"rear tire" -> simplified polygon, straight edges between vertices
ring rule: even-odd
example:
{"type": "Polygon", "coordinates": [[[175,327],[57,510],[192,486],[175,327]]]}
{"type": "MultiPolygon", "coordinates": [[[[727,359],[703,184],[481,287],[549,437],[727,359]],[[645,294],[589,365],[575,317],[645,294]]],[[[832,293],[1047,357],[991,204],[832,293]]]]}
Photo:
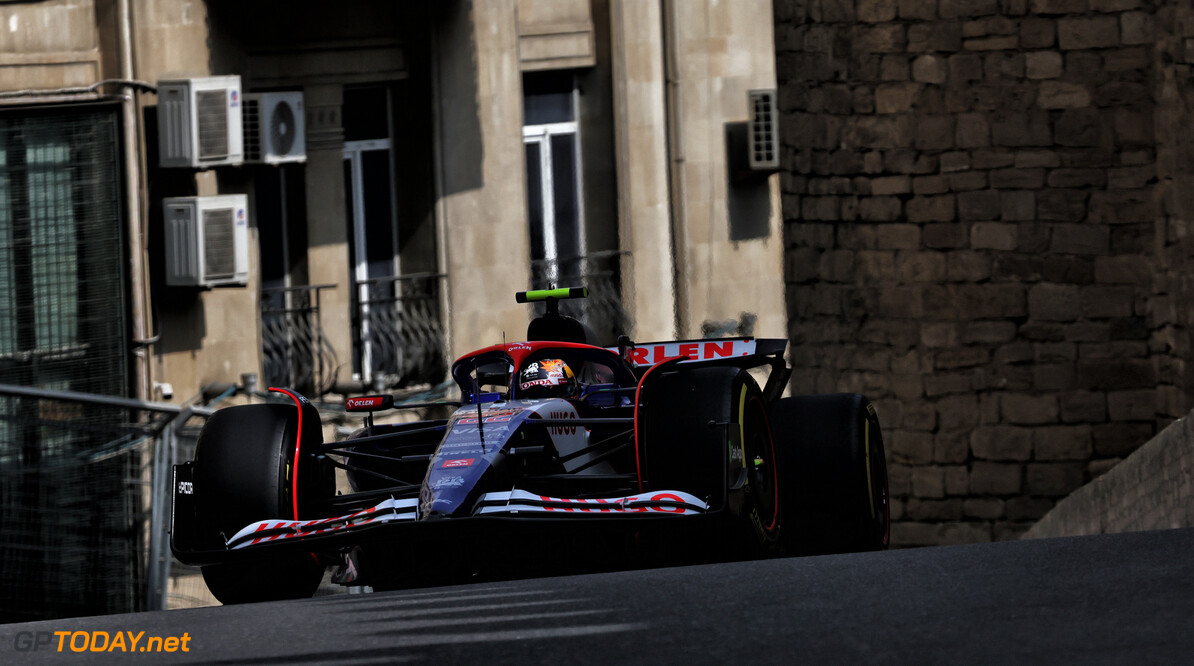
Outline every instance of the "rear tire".
{"type": "Polygon", "coordinates": [[[784,549],[791,554],[816,554],[881,550],[888,546],[890,529],[886,464],[881,431],[873,406],[865,397],[857,394],[827,394],[780,399],[771,406],[771,422],[780,458],[781,483],[785,490],[784,549]]]}
{"type": "Polygon", "coordinates": [[[725,506],[733,518],[731,555],[757,555],[769,551],[779,538],[781,485],[777,468],[776,449],[768,422],[767,408],[758,385],[748,372],[736,368],[714,367],[665,374],[651,383],[643,405],[641,468],[645,484],[654,489],[683,490],[707,501],[713,511],[725,506]]]}
{"type": "MultiPolygon", "coordinates": [[[[199,516],[208,530],[220,535],[221,544],[245,526],[260,520],[295,518],[288,472],[293,467],[294,445],[297,435],[297,409],[289,404],[258,404],[225,408],[212,415],[200,434],[195,457],[195,485],[199,516]]],[[[267,560],[214,564],[201,567],[203,579],[220,603],[228,604],[310,597],[320,584],[324,569],[311,554],[301,553],[273,557],[267,560]]],[[[330,497],[334,489],[333,470],[304,455],[299,464],[300,517],[313,518],[302,513],[302,508],[313,501],[330,497]]]]}

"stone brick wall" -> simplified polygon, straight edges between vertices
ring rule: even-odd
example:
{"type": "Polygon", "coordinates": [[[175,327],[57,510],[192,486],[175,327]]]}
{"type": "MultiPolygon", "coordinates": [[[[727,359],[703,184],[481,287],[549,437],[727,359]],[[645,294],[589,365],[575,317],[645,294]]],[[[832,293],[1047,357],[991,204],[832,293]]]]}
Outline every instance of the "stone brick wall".
{"type": "Polygon", "coordinates": [[[1190,4],[1170,3],[1158,8],[1156,15],[1157,74],[1155,79],[1158,197],[1158,217],[1156,227],[1157,266],[1154,282],[1155,295],[1150,312],[1154,331],[1152,346],[1157,355],[1159,415],[1168,418],[1179,416],[1194,402],[1194,366],[1191,362],[1191,332],[1194,328],[1194,261],[1194,240],[1190,232],[1190,223],[1194,217],[1194,118],[1194,8],[1190,4]]]}
{"type": "Polygon", "coordinates": [[[1043,538],[1162,529],[1194,527],[1194,417],[1188,416],[1173,423],[1116,467],[1061,501],[1025,534],[1024,538],[1043,538]]]}
{"type": "MultiPolygon", "coordinates": [[[[1167,218],[1159,213],[1159,123],[1190,142],[1187,116],[1163,117],[1154,99],[1169,74],[1157,45],[1185,50],[1184,35],[1158,40],[1158,14],[1141,0],[775,0],[777,61],[782,131],[786,269],[795,392],[860,391],[875,400],[885,429],[893,499],[893,544],[917,545],[1015,538],[1068,494],[1117,463],[1190,405],[1183,376],[1188,347],[1182,302],[1190,293],[1185,247],[1189,184],[1171,183],[1177,205],[1167,218]],[[1173,255],[1162,274],[1159,254],[1173,255]],[[1173,404],[1158,410],[1162,393],[1173,404]]],[[[1187,179],[1194,152],[1182,151],[1175,167],[1187,179]]],[[[1183,77],[1169,85],[1183,104],[1191,93],[1183,77]]],[[[1175,17],[1161,27],[1181,35],[1185,23],[1175,17]]]]}

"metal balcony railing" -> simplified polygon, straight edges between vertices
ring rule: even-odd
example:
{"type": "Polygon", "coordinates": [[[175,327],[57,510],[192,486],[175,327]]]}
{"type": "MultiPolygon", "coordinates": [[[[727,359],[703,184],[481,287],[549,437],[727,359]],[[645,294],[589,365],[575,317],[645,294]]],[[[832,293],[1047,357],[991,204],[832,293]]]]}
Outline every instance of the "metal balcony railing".
{"type": "Polygon", "coordinates": [[[331,390],[336,377],[337,361],[336,353],[324,336],[320,322],[320,291],[336,287],[334,285],[313,285],[295,287],[263,289],[261,302],[264,385],[292,387],[308,395],[323,395],[331,390]]]}
{"type": "Polygon", "coordinates": [[[361,362],[367,382],[379,389],[427,383],[437,384],[444,379],[448,366],[445,337],[440,305],[441,285],[445,275],[433,272],[371,279],[357,282],[359,305],[357,315],[361,341],[361,362]]]}
{"type": "Polygon", "coordinates": [[[621,294],[621,264],[623,257],[631,254],[626,251],[602,251],[574,258],[532,261],[532,288],[537,289],[549,288],[553,284],[559,286],[583,286],[589,289],[588,299],[564,301],[560,303],[560,312],[578,319],[590,327],[598,336],[601,344],[613,344],[621,334],[632,335],[633,321],[623,305],[621,294]]]}

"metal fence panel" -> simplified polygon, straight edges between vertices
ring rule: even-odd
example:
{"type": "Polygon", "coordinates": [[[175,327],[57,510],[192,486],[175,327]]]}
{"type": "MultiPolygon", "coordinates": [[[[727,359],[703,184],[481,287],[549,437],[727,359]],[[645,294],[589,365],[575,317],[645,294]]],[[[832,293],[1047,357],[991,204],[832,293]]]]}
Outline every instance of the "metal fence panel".
{"type": "Polygon", "coordinates": [[[0,541],[0,622],[23,621],[160,609],[170,562],[166,536],[169,513],[169,473],[179,431],[191,431],[201,419],[178,407],[98,396],[0,385],[0,541]]]}

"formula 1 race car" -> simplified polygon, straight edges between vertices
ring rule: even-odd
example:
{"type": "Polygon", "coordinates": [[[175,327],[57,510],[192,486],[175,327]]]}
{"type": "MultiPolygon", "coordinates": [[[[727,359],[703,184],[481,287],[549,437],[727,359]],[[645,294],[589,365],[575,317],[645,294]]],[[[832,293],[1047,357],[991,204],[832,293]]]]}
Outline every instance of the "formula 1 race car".
{"type": "Polygon", "coordinates": [[[387,589],[498,578],[767,556],[885,549],[889,532],[887,477],[883,446],[875,409],[856,393],[781,398],[791,371],[784,362],[785,340],[745,338],[635,343],[623,336],[616,347],[594,347],[588,327],[558,312],[559,299],[586,296],[584,288],[520,292],[518,302],[545,301],[547,312],[531,321],[526,342],[495,345],[461,356],[450,370],[462,397],[448,418],[389,424],[375,423],[373,414],[396,407],[390,394],[346,398],[346,410],[365,413],[365,426],[343,441],[323,442],[321,418],[310,402],[291,390],[272,389],[284,402],[228,407],[213,414],[201,432],[194,460],[174,467],[172,550],[181,562],[200,565],[205,582],[220,602],[231,603],[311,596],[331,566],[333,582],[387,589]]]}

